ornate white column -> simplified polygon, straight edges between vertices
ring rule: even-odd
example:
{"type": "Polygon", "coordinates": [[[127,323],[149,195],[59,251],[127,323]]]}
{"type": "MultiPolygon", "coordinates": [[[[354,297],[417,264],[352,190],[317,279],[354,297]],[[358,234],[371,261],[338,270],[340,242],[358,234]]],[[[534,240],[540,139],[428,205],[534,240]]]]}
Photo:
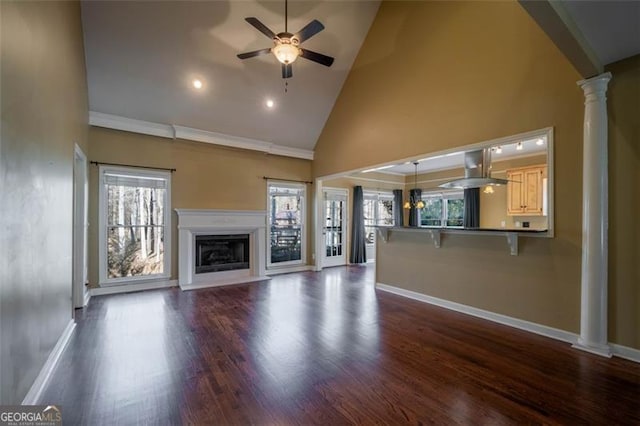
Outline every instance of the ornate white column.
{"type": "Polygon", "coordinates": [[[608,231],[608,150],[606,91],[612,73],[608,72],[577,83],[584,90],[585,100],[583,155],[583,201],[581,303],[581,322],[580,337],[574,347],[610,358],[611,352],[607,339],[608,231]]]}

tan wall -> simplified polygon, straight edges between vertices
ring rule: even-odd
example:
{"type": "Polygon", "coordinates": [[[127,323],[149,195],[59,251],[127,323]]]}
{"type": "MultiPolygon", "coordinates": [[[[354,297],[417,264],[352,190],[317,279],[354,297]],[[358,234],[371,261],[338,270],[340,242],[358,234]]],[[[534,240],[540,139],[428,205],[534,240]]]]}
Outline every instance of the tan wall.
{"type": "Polygon", "coordinates": [[[640,348],[640,227],[638,220],[640,209],[640,55],[608,66],[607,70],[613,74],[608,93],[609,131],[609,271],[609,332],[610,340],[631,347],[640,348]]]}
{"type": "Polygon", "coordinates": [[[552,126],[555,139],[555,207],[556,235],[555,239],[521,238],[519,256],[510,256],[505,238],[485,236],[444,236],[441,249],[435,249],[424,235],[396,234],[388,244],[378,244],[377,281],[573,332],[579,331],[581,239],[581,159],[583,96],[576,83],[581,77],[555,46],[516,2],[383,2],[318,142],[313,166],[316,177],[444,150],[552,126]]]}
{"type": "Polygon", "coordinates": [[[0,5],[1,55],[0,85],[1,89],[0,184],[0,215],[2,222],[0,239],[0,406],[21,403],[72,316],[72,226],[74,142],[86,151],[88,114],[84,54],[79,2],[17,2],[1,1],[0,5]]]}
{"type": "MultiPolygon", "coordinates": [[[[178,169],[172,176],[172,208],[201,209],[267,210],[267,197],[265,176],[310,181],[310,161],[264,154],[259,152],[227,148],[202,143],[168,139],[94,127],[90,127],[89,137],[89,157],[91,161],[118,163],[178,169]]],[[[90,282],[95,286],[98,282],[98,248],[97,227],[93,226],[89,234],[89,254],[90,282]]],[[[98,167],[92,166],[90,173],[90,223],[97,223],[98,197],[98,167]]],[[[177,214],[172,212],[172,278],[177,279],[177,255],[178,251],[177,214]]],[[[313,209],[307,207],[307,234],[309,243],[312,230],[310,217],[313,209]]],[[[307,200],[313,197],[313,186],[307,185],[307,200]]],[[[311,244],[308,243],[307,258],[311,257],[311,244]]]]}

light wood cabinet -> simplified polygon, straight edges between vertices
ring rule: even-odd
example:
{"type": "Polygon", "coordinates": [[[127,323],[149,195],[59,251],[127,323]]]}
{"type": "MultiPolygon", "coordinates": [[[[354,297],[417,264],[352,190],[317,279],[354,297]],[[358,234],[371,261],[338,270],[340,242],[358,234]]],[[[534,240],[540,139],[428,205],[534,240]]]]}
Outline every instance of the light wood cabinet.
{"type": "Polygon", "coordinates": [[[546,176],[546,165],[540,165],[507,170],[507,178],[509,181],[507,187],[507,214],[511,216],[539,216],[543,215],[543,197],[544,193],[543,180],[546,176]]]}

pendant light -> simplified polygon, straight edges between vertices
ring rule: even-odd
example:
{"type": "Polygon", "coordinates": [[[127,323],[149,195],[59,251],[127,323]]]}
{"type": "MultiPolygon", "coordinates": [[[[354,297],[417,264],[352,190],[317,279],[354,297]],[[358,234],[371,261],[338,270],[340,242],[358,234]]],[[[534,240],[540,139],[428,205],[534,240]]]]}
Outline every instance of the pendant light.
{"type": "Polygon", "coordinates": [[[410,195],[409,199],[405,202],[403,208],[408,209],[415,208],[420,209],[424,208],[425,204],[422,200],[421,197],[416,195],[417,183],[417,173],[418,161],[413,162],[415,167],[414,180],[414,188],[413,195],[410,195]]]}

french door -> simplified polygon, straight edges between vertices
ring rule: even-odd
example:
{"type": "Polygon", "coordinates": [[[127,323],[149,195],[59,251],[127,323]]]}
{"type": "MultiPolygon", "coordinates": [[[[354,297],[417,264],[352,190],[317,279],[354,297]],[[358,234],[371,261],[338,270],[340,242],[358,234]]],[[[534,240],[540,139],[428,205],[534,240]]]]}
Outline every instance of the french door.
{"type": "Polygon", "coordinates": [[[346,224],[347,216],[348,189],[324,189],[324,215],[323,235],[325,246],[323,253],[322,267],[326,267],[337,266],[346,264],[347,238],[347,228],[346,224]]]}

